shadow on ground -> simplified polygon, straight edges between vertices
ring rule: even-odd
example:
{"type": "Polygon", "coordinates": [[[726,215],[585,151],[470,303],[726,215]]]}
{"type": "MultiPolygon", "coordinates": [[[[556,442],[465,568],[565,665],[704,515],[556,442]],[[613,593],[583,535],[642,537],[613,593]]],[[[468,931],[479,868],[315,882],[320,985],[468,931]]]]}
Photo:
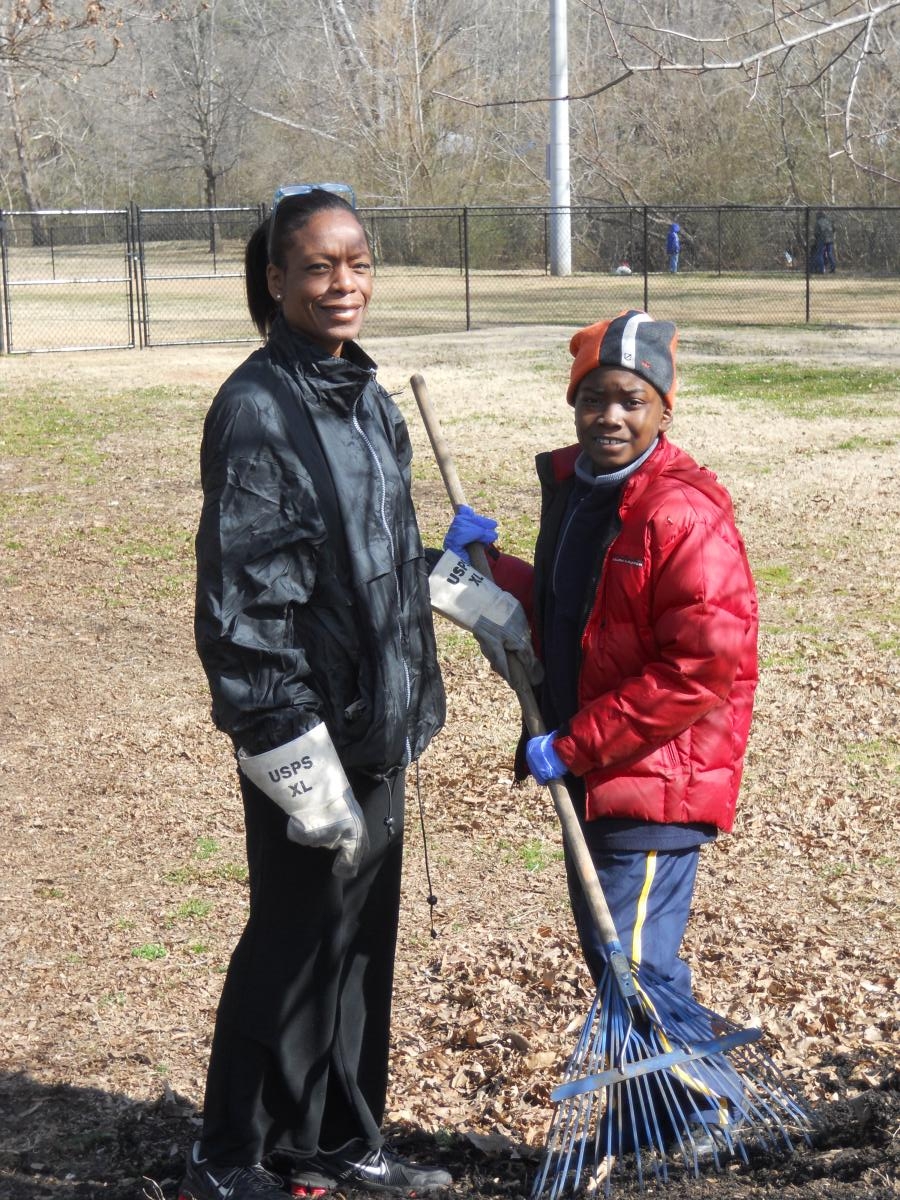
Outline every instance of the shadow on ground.
{"type": "Polygon", "coordinates": [[[200,1118],[195,1105],[167,1089],[156,1102],[140,1102],[121,1094],[70,1085],[46,1085],[23,1073],[0,1075],[0,1200],[41,1200],[59,1197],[68,1200],[132,1200],[155,1191],[146,1181],[156,1181],[165,1195],[174,1194],[182,1167],[185,1147],[196,1134],[200,1118]]]}
{"type": "MultiPolygon", "coordinates": [[[[186,1147],[197,1134],[201,1118],[195,1105],[167,1088],[155,1102],[138,1102],[126,1096],[93,1088],[42,1084],[24,1073],[0,1075],[0,1200],[174,1200],[186,1147]]],[[[672,1179],[665,1187],[645,1189],[671,1200],[752,1200],[789,1196],[794,1200],[885,1200],[900,1194],[900,1073],[892,1071],[878,1087],[826,1105],[817,1112],[814,1144],[784,1158],[762,1156],[729,1166],[723,1173],[672,1179]]],[[[435,1136],[400,1124],[388,1131],[395,1149],[412,1158],[444,1165],[455,1177],[454,1197],[472,1200],[527,1198],[537,1159],[534,1151],[503,1138],[458,1133],[435,1136]]],[[[614,1195],[622,1198],[642,1195],[635,1181],[623,1177],[615,1184],[614,1195]]]]}

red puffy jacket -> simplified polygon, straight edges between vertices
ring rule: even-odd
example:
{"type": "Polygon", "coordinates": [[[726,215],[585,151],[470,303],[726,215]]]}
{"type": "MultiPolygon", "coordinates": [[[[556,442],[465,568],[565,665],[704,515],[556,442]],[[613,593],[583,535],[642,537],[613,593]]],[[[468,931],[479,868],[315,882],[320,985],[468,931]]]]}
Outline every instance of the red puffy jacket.
{"type": "MultiPolygon", "coordinates": [[[[757,679],[757,604],[754,583],[728,494],[711,473],[661,435],[659,447],[624,486],[619,509],[621,528],[608,549],[581,642],[580,706],[554,747],[573,773],[586,778],[587,818],[633,818],[657,822],[708,823],[727,831],[732,828],[757,679]]],[[[573,484],[579,446],[537,456],[543,491],[541,526],[530,590],[522,562],[501,554],[496,566],[496,582],[516,593],[534,615],[539,636],[544,589],[552,567],[560,524],[573,484]]]]}

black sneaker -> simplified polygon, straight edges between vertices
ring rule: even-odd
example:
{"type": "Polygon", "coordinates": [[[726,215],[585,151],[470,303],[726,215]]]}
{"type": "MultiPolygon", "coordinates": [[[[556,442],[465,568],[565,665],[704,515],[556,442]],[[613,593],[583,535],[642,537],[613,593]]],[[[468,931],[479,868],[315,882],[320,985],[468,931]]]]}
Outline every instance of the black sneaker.
{"type": "Polygon", "coordinates": [[[369,1151],[355,1160],[339,1152],[319,1154],[292,1168],[289,1182],[290,1194],[295,1197],[318,1198],[339,1187],[345,1187],[412,1198],[431,1194],[452,1187],[453,1177],[442,1168],[418,1165],[405,1159],[384,1146],[379,1149],[369,1151]]]}
{"type": "Polygon", "coordinates": [[[217,1167],[208,1160],[200,1158],[200,1142],[195,1142],[188,1156],[186,1173],[177,1192],[177,1200],[284,1200],[284,1192],[281,1178],[264,1169],[261,1164],[245,1167],[217,1167]]]}

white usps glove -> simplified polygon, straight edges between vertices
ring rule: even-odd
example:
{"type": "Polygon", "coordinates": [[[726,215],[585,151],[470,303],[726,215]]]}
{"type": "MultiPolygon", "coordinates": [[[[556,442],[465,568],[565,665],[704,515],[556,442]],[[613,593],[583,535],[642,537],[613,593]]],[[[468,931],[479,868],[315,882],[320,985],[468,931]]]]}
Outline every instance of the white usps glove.
{"type": "Polygon", "coordinates": [[[533,652],[529,623],[523,607],[513,595],[499,587],[452,551],[446,551],[428,577],[432,609],[473,633],[482,651],[492,666],[507,682],[511,683],[507,651],[514,651],[524,666],[532,683],[539,683],[544,673],[533,652]]]}
{"type": "Polygon", "coordinates": [[[287,834],[289,839],[302,845],[338,851],[332,869],[334,876],[349,878],[356,876],[360,863],[368,848],[368,835],[363,816],[324,723],[319,723],[308,731],[282,746],[255,756],[248,756],[241,750],[238,755],[239,766],[244,775],[289,815],[287,834]]]}

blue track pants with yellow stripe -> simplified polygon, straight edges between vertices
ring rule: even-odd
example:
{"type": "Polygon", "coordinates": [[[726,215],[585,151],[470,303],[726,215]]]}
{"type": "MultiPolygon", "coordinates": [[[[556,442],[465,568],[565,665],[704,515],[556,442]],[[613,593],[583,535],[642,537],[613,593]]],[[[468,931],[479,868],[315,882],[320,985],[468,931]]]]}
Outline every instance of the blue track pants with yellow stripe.
{"type": "MultiPolygon", "coordinates": [[[[583,827],[591,855],[624,951],[636,968],[646,967],[692,1004],[691,970],[678,954],[688,921],[699,858],[700,846],[671,850],[612,851],[603,847],[600,825],[588,822],[583,827]]],[[[658,1090],[657,1117],[664,1138],[696,1122],[720,1123],[742,1101],[741,1081],[721,1055],[710,1062],[711,1072],[698,1064],[676,1078],[670,1078],[666,1088],[658,1090]]],[[[570,898],[583,951],[595,983],[599,982],[606,964],[603,941],[597,930],[569,855],[566,860],[570,898]]],[[[712,1036],[711,1028],[703,1036],[712,1036]]]]}
{"type": "MultiPolygon", "coordinates": [[[[645,965],[680,991],[691,994],[690,968],[678,955],[689,916],[699,857],[699,846],[673,851],[609,851],[591,844],[597,823],[589,822],[584,827],[589,849],[624,951],[636,966],[645,965]]],[[[595,926],[572,865],[567,856],[570,901],[584,954],[595,983],[599,980],[605,963],[602,940],[595,926]]]]}

